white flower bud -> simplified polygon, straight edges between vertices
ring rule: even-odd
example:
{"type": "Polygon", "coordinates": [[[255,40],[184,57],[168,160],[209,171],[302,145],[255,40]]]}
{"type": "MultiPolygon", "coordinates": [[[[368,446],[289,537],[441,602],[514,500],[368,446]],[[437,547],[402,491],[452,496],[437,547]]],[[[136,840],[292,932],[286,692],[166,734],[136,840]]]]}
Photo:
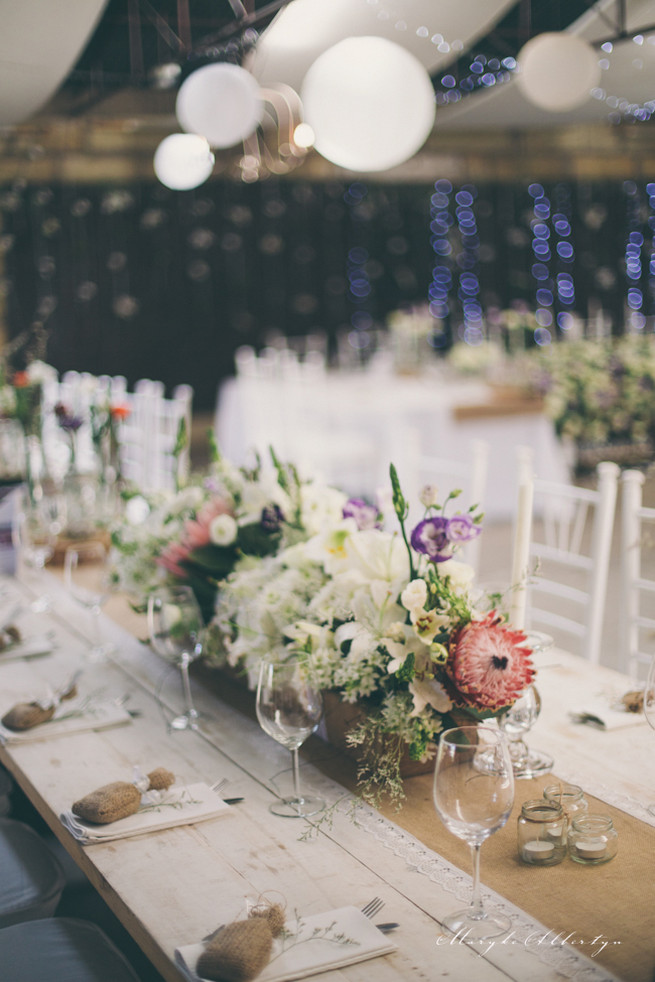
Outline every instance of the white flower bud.
{"type": "Polygon", "coordinates": [[[426,484],[422,489],[419,495],[420,502],[427,508],[437,506],[439,501],[439,494],[438,487],[433,484],[426,484]]]}

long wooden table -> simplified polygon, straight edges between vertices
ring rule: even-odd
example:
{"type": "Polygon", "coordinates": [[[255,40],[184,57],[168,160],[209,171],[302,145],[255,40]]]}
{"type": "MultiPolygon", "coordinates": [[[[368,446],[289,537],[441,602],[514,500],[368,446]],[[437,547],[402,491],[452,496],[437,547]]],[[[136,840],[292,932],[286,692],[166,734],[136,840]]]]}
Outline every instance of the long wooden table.
{"type": "MultiPolygon", "coordinates": [[[[592,982],[616,978],[628,982],[650,982],[653,976],[655,822],[644,807],[655,798],[655,736],[646,723],[603,733],[569,723],[567,709],[583,709],[586,695],[626,690],[627,679],[554,649],[542,655],[539,682],[544,708],[528,742],[552,753],[558,778],[574,780],[631,824],[612,863],[591,870],[572,863],[538,871],[517,864],[515,819],[486,843],[482,851],[482,880],[495,886],[488,899],[511,913],[515,929],[506,942],[475,949],[442,933],[439,920],[468,900],[470,881],[467,853],[443,828],[432,808],[429,777],[409,779],[406,809],[385,815],[357,805],[343,786],[352,782],[352,767],[329,746],[313,738],[301,778],[335,804],[330,820],[312,828],[307,822],[273,817],[267,807],[290,779],[288,753],[259,729],[245,696],[243,708],[236,707],[239,698],[206,670],[194,674],[194,694],[203,716],[200,732],[168,733],[163,716],[182,702],[178,674],[136,639],[145,632],[142,620],[128,615],[125,606],[111,601],[103,627],[117,650],[105,664],[86,663],[81,687],[116,698],[129,694],[129,705],[143,714],[125,726],[23,745],[0,745],[0,758],[68,851],[167,982],[181,982],[174,960],[174,948],[197,941],[223,922],[244,915],[244,899],[266,894],[308,915],[379,896],[386,902],[382,919],[398,921],[396,953],[323,975],[326,982],[449,978],[450,982],[577,979],[592,982]],[[179,782],[229,780],[227,795],[245,797],[225,818],[115,842],[82,846],[67,833],[57,816],[78,797],[109,780],[130,780],[135,763],[147,771],[160,764],[175,772],[179,782]],[[540,899],[557,889],[565,924],[593,896],[597,940],[579,935],[569,938],[542,915],[540,899]],[[623,852],[638,832],[644,863],[633,863],[626,888],[623,852]],[[617,911],[628,909],[638,926],[627,945],[617,934],[617,911]]],[[[56,686],[85,658],[90,630],[87,621],[56,578],[46,572],[41,579],[53,600],[50,614],[25,614],[19,621],[26,634],[54,630],[58,647],[50,656],[0,663],[0,712],[32,693],[44,680],[56,686]]],[[[517,781],[517,804],[541,791],[539,782],[517,781]]],[[[28,582],[8,580],[9,591],[30,598],[28,582]]]]}

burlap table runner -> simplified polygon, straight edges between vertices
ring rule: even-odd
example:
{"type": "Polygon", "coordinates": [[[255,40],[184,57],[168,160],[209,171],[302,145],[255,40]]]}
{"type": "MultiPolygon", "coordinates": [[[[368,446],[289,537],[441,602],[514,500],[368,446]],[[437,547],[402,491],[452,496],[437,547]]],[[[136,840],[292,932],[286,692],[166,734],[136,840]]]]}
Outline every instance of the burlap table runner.
{"type": "MultiPolygon", "coordinates": [[[[517,819],[524,801],[541,796],[544,785],[557,782],[557,776],[547,775],[537,779],[516,781],[515,808],[505,827],[490,837],[481,849],[481,881],[544,925],[551,931],[544,944],[567,942],[626,982],[655,982],[655,828],[587,794],[590,812],[610,814],[619,836],[618,856],[605,865],[586,867],[567,858],[560,864],[552,867],[531,867],[519,861],[517,851],[517,819]]],[[[389,805],[379,807],[382,814],[449,862],[468,873],[472,872],[469,847],[446,830],[433,808],[431,774],[405,779],[406,800],[399,811],[389,805]]],[[[303,751],[321,771],[356,792],[356,768],[354,762],[316,738],[310,738],[303,751]]],[[[112,597],[106,612],[137,637],[145,637],[144,623],[120,597],[112,597]]],[[[252,694],[221,680],[219,696],[254,717],[252,694]]],[[[193,668],[210,686],[212,675],[221,676],[200,665],[193,668]]]]}
{"type": "MultiPolygon", "coordinates": [[[[627,982],[655,982],[655,828],[587,794],[589,811],[610,814],[619,836],[618,854],[611,862],[597,866],[584,866],[567,858],[560,864],[550,867],[533,867],[519,862],[517,850],[517,819],[524,801],[541,795],[545,784],[557,782],[557,778],[550,775],[537,779],[517,781],[514,810],[507,824],[483,844],[481,855],[481,877],[483,884],[491,888],[549,928],[552,933],[543,943],[550,944],[566,939],[580,951],[627,982]]],[[[467,872],[471,871],[470,848],[445,829],[434,809],[432,799],[432,776],[426,775],[405,781],[407,799],[401,811],[382,807],[382,813],[451,863],[467,872]]]]}

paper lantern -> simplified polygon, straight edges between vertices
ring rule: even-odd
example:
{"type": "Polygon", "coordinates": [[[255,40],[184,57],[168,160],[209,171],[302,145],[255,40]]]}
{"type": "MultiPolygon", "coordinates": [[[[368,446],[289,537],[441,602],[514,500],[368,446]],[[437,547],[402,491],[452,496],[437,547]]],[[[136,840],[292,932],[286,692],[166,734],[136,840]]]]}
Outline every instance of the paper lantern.
{"type": "Polygon", "coordinates": [[[174,190],[188,190],[198,186],[208,179],[214,166],[214,156],[205,138],[194,134],[172,134],[162,141],[155,152],[153,164],[156,176],[165,185],[174,190]]]}
{"type": "Polygon", "coordinates": [[[315,131],[315,148],[320,154],[339,166],[356,171],[382,171],[401,164],[416,153],[429,135],[435,119],[435,95],[429,75],[419,61],[406,49],[382,37],[364,36],[346,38],[319,56],[305,76],[301,91],[305,120],[315,131]]]}
{"type": "Polygon", "coordinates": [[[601,71],[597,54],[589,43],[580,37],[561,32],[547,32],[531,38],[520,51],[517,58],[518,64],[517,82],[525,97],[536,106],[551,112],[565,112],[581,105],[590,98],[591,90],[599,84],[601,71]]]}
{"type": "Polygon", "coordinates": [[[180,87],[176,102],[176,114],[181,127],[187,132],[203,135],[212,147],[223,148],[234,146],[252,134],[263,117],[263,106],[258,83],[250,73],[239,66],[227,63],[217,63],[203,66],[188,76],[180,87]]]}

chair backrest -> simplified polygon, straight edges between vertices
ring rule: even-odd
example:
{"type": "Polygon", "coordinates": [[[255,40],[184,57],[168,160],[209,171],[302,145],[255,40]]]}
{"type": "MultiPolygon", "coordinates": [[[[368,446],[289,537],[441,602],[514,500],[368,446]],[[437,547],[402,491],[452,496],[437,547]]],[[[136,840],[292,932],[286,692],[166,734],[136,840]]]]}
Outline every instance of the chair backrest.
{"type": "Polygon", "coordinates": [[[134,392],[125,394],[124,399],[130,409],[130,415],[118,426],[118,439],[122,473],[124,478],[144,490],[174,490],[178,481],[185,478],[189,470],[189,447],[192,417],[193,388],[188,385],[179,385],[173,390],[171,399],[166,398],[163,382],[143,379],[135,383],[134,392]],[[176,448],[181,425],[185,428],[186,442],[177,455],[176,448]]]}
{"type": "MultiPolygon", "coordinates": [[[[543,627],[559,641],[560,633],[577,640],[578,652],[596,664],[600,659],[607,586],[619,472],[618,465],[602,461],[597,468],[597,487],[589,488],[534,478],[533,518],[529,554],[527,605],[527,625],[532,628],[543,627]]],[[[531,449],[523,447],[519,449],[519,481],[525,480],[527,470],[531,465],[531,449]]]]}
{"type": "Polygon", "coordinates": [[[621,595],[620,640],[622,661],[621,669],[635,678],[645,678],[648,668],[655,653],[655,507],[648,507],[643,504],[643,486],[645,478],[642,472],[627,469],[622,475],[621,528],[621,595]]]}
{"type": "MultiPolygon", "coordinates": [[[[451,491],[459,489],[463,493],[456,499],[453,510],[465,512],[475,504],[483,513],[486,489],[490,448],[488,442],[480,439],[474,439],[463,448],[463,455],[461,459],[446,458],[426,451],[421,445],[421,436],[417,428],[407,427],[393,433],[392,440],[393,450],[392,457],[398,473],[404,495],[410,506],[410,521],[418,521],[422,516],[420,512],[419,493],[426,484],[437,484],[442,500],[451,491]]],[[[461,550],[460,557],[478,571],[481,537],[476,537],[461,550]]]]}

